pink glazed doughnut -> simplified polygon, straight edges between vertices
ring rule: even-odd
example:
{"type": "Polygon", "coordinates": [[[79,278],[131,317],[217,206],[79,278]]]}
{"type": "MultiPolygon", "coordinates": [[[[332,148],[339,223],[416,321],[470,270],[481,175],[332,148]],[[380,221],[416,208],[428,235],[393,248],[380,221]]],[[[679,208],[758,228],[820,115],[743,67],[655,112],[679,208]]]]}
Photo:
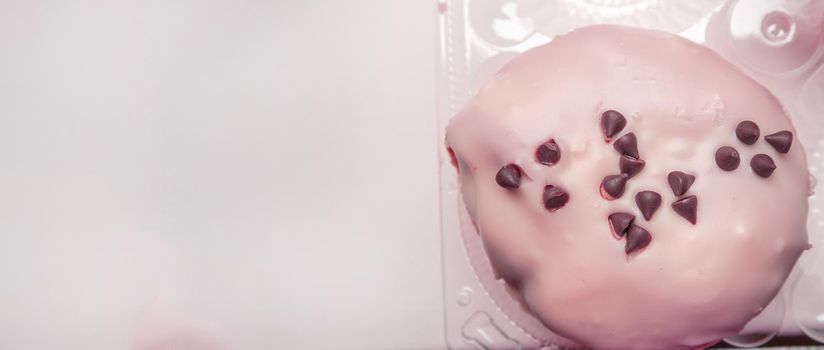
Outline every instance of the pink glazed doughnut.
{"type": "Polygon", "coordinates": [[[705,347],[737,333],[770,302],[778,292],[802,252],[809,247],[806,226],[809,177],[803,148],[792,136],[796,133],[781,104],[771,93],[709,49],[672,34],[614,26],[593,26],[574,31],[513,58],[448,124],[446,142],[459,173],[461,194],[497,276],[504,279],[522,298],[526,308],[554,332],[589,347],[601,349],[693,349],[705,347]]]}

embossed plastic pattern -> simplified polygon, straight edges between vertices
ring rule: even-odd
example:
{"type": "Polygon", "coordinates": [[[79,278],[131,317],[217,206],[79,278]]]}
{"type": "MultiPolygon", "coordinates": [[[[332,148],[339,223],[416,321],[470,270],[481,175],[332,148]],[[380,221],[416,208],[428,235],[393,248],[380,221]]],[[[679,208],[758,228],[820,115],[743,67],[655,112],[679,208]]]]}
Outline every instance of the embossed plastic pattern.
{"type": "MultiPolygon", "coordinates": [[[[693,1],[663,0],[455,0],[438,2],[440,27],[439,126],[442,133],[449,119],[489,77],[518,53],[551,40],[555,36],[586,25],[605,23],[630,25],[673,32],[711,47],[771,90],[787,108],[799,132],[798,137],[807,149],[810,172],[820,179],[824,178],[824,24],[824,1],[810,0],[697,0],[693,1]]],[[[467,216],[457,188],[457,180],[447,152],[441,143],[441,195],[446,331],[448,345],[454,349],[544,349],[577,348],[574,344],[554,334],[521,308],[519,303],[493,275],[479,238],[467,216]]],[[[749,323],[739,335],[725,341],[735,346],[750,347],[763,345],[779,334],[802,334],[824,344],[824,212],[824,197],[812,195],[808,227],[813,248],[805,253],[781,292],[761,314],[749,323]]],[[[821,184],[812,189],[822,194],[821,184]]]]}

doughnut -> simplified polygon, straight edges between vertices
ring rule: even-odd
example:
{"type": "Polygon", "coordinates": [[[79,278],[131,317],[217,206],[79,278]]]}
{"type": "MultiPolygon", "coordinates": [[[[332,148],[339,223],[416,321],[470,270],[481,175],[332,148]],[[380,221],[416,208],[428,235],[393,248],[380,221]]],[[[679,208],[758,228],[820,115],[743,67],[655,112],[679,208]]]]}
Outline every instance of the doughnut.
{"type": "Polygon", "coordinates": [[[674,34],[620,26],[600,25],[578,29],[512,58],[448,123],[445,142],[457,170],[461,195],[495,273],[515,292],[528,310],[551,331],[587,347],[599,349],[701,349],[736,334],[775,297],[800,255],[809,247],[806,226],[809,178],[803,147],[793,136],[796,132],[782,105],[770,92],[713,51],[674,34]]]}

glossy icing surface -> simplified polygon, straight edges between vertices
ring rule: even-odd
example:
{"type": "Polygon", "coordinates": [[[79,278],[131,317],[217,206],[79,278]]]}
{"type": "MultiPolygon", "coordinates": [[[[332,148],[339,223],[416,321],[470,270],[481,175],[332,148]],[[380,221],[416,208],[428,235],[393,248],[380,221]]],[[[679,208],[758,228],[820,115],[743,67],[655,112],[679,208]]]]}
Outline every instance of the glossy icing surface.
{"type": "Polygon", "coordinates": [[[527,306],[547,327],[563,336],[596,348],[641,349],[694,349],[735,334],[773,298],[808,242],[805,226],[809,177],[802,146],[795,140],[787,153],[779,153],[763,136],[782,131],[795,132],[781,105],[769,92],[708,49],[671,34],[612,26],[596,26],[580,29],[517,56],[488,83],[451,122],[447,130],[447,142],[458,162],[462,196],[494,268],[523,298],[527,306]],[[619,174],[620,153],[612,143],[627,133],[636,135],[638,154],[646,165],[627,181],[622,196],[607,201],[600,186],[604,177],[619,174]],[[607,217],[618,212],[635,215],[634,223],[653,236],[647,245],[627,253],[629,237],[621,237],[613,231],[607,217]],[[608,141],[601,126],[602,113],[613,109],[625,116],[626,125],[608,141]],[[723,146],[733,147],[740,156],[740,166],[730,171],[720,169],[715,154],[723,146]],[[635,196],[646,190],[661,195],[661,203],[646,221],[635,196]],[[736,126],[747,119],[760,127],[761,137],[749,146],[736,137],[736,126]],[[695,225],[672,208],[672,204],[691,195],[698,198],[695,225]],[[677,197],[667,179],[674,170],[696,177],[684,194],[677,197]],[[777,167],[767,178],[757,175],[749,164],[756,154],[767,154],[777,167]],[[543,164],[536,159],[536,150],[553,140],[561,154],[553,165],[543,164]],[[505,188],[495,181],[500,169],[510,164],[518,166],[518,187],[510,175],[505,188]],[[569,199],[546,204],[549,186],[553,191],[564,190],[569,199]]]}

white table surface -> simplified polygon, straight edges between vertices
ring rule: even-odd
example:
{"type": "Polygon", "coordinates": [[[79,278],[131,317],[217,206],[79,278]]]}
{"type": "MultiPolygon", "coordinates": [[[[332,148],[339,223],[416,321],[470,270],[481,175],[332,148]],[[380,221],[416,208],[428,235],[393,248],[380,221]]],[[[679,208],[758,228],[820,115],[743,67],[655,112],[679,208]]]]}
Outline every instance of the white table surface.
{"type": "Polygon", "coordinates": [[[0,349],[439,349],[444,347],[436,149],[435,88],[436,9],[434,1],[41,1],[9,0],[0,3],[0,349]]]}

